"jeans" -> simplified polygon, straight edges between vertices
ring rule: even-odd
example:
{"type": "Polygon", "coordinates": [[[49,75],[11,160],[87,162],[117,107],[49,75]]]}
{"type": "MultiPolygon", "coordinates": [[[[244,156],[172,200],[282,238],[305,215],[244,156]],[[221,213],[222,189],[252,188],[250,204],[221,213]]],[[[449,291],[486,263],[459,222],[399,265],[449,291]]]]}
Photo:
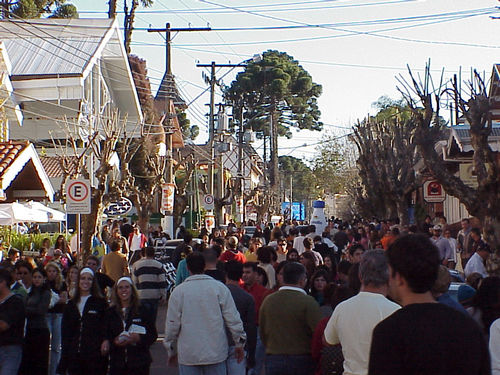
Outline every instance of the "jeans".
{"type": "Polygon", "coordinates": [[[49,370],[48,375],[55,375],[58,364],[60,359],[61,353],[61,331],[62,313],[48,313],[46,316],[47,324],[50,332],[51,338],[50,345],[50,349],[49,370]]]}
{"type": "Polygon", "coordinates": [[[6,345],[4,346],[0,346],[0,375],[17,375],[21,363],[22,355],[22,345],[6,345]]]}
{"type": "Polygon", "coordinates": [[[263,371],[265,359],[265,348],[262,342],[260,336],[260,334],[257,330],[257,339],[255,355],[255,364],[254,368],[249,369],[249,375],[261,375],[263,371]]]}
{"type": "Polygon", "coordinates": [[[314,365],[312,359],[310,355],[266,355],[266,360],[265,365],[266,375],[307,375],[314,374],[314,365]]]}
{"type": "Polygon", "coordinates": [[[179,364],[179,375],[227,375],[226,361],[218,363],[209,365],[185,365],[179,364]]]}
{"type": "Polygon", "coordinates": [[[157,299],[141,299],[140,302],[148,311],[150,313],[154,323],[156,324],[157,313],[158,309],[159,300],[157,299]]]}
{"type": "Polygon", "coordinates": [[[229,353],[228,357],[226,361],[227,373],[229,375],[246,375],[246,361],[244,358],[239,364],[235,356],[235,346],[230,346],[229,349],[229,353]]]}

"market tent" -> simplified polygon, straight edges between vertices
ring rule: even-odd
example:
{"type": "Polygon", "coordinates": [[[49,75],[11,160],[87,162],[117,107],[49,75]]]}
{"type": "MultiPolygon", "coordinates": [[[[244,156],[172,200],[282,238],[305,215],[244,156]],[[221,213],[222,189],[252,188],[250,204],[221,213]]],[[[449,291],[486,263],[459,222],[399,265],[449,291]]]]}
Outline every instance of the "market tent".
{"type": "Polygon", "coordinates": [[[13,225],[17,223],[24,222],[48,222],[48,217],[47,213],[36,209],[32,209],[19,203],[13,202],[15,203],[6,203],[0,204],[0,225],[13,225]]]}
{"type": "Polygon", "coordinates": [[[32,209],[44,212],[47,216],[48,222],[61,222],[66,221],[66,214],[63,212],[50,208],[39,202],[31,201],[24,203],[25,206],[31,209],[32,209]]]}

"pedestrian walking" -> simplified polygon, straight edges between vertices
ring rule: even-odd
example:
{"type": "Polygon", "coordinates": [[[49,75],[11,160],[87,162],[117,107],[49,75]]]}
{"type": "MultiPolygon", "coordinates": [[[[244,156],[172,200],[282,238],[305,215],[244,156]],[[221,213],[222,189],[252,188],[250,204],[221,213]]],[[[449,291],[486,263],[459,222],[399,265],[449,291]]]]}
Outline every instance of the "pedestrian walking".
{"type": "Polygon", "coordinates": [[[240,317],[229,289],[222,283],[204,274],[205,262],[201,253],[195,252],[188,255],[186,259],[187,265],[190,275],[184,282],[175,288],[170,297],[168,305],[164,343],[167,350],[170,366],[178,363],[179,375],[226,375],[226,360],[228,356],[229,347],[226,332],[227,327],[235,344],[235,356],[238,362],[243,360],[246,337],[240,317]]]}
{"type": "Polygon", "coordinates": [[[154,259],[155,253],[154,247],[150,246],[143,248],[144,253],[144,257],[133,264],[131,273],[134,284],[137,289],[141,305],[150,311],[153,321],[156,321],[159,302],[166,299],[166,275],[162,264],[158,261],[154,259]]]}
{"type": "Polygon", "coordinates": [[[260,336],[266,349],[265,370],[267,375],[278,375],[282,374],[295,375],[307,375],[314,372],[314,365],[311,355],[311,344],[312,336],[316,326],[321,319],[319,306],[313,297],[307,295],[304,289],[307,281],[305,268],[299,263],[291,262],[285,265],[283,269],[283,277],[284,285],[276,292],[266,297],[260,310],[259,317],[259,326],[260,336]]]}
{"type": "Polygon", "coordinates": [[[4,268],[0,268],[0,374],[5,375],[17,375],[22,359],[22,348],[24,332],[25,314],[25,307],[22,298],[14,294],[10,288],[13,284],[14,280],[10,271],[4,268]]]}
{"type": "Polygon", "coordinates": [[[19,373],[22,375],[46,375],[48,371],[50,334],[47,323],[47,314],[51,298],[51,293],[46,280],[46,274],[43,269],[37,268],[32,271],[32,284],[29,289],[26,301],[26,317],[25,336],[23,348],[23,356],[19,373]]]}
{"type": "Polygon", "coordinates": [[[83,268],[79,273],[77,289],[75,295],[68,303],[63,313],[62,326],[62,344],[61,359],[57,370],[57,374],[82,375],[105,375],[107,368],[107,351],[102,348],[106,332],[106,314],[107,304],[100,294],[93,271],[89,268],[83,268]]]}
{"type": "Polygon", "coordinates": [[[368,371],[368,364],[372,334],[374,327],[381,321],[400,308],[396,303],[389,301],[386,297],[388,290],[389,270],[386,258],[383,250],[369,250],[363,255],[359,264],[359,277],[361,281],[361,290],[357,295],[339,304],[335,309],[326,327],[324,334],[324,340],[327,345],[341,344],[344,358],[344,375],[366,375],[368,371]]]}
{"type": "Polygon", "coordinates": [[[389,287],[389,295],[403,307],[378,324],[374,329],[369,362],[369,375],[404,375],[423,374],[485,375],[491,373],[489,356],[486,341],[476,323],[464,314],[435,301],[431,293],[431,289],[437,278],[441,259],[437,248],[433,245],[428,236],[411,234],[397,239],[386,252],[390,268],[389,287]]]}
{"type": "Polygon", "coordinates": [[[139,298],[137,290],[129,277],[123,277],[118,280],[113,289],[112,296],[112,303],[107,312],[106,327],[106,340],[103,344],[102,351],[110,353],[110,368],[109,375],[148,375],[150,366],[152,359],[149,348],[156,341],[157,333],[154,320],[150,310],[141,304],[139,298]]]}

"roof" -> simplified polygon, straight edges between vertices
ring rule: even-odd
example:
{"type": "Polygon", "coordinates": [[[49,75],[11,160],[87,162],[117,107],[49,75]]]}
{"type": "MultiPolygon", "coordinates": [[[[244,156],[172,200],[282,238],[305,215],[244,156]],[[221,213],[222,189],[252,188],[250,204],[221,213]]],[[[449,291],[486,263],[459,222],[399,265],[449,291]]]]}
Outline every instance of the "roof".
{"type": "Polygon", "coordinates": [[[175,107],[187,108],[187,105],[180,95],[176,85],[174,75],[165,72],[155,98],[155,106],[159,112],[165,112],[161,107],[162,103],[164,103],[166,99],[172,99],[175,107]]]}
{"type": "Polygon", "coordinates": [[[23,169],[26,164],[31,160],[43,186],[48,198],[52,201],[54,193],[54,191],[46,173],[45,172],[36,152],[33,145],[27,141],[10,141],[6,142],[0,142],[0,187],[4,192],[9,187],[23,169]]]}
{"type": "Polygon", "coordinates": [[[13,95],[14,89],[10,80],[10,76],[12,69],[12,65],[8,56],[5,45],[4,43],[0,41],[0,105],[4,108],[8,120],[12,121],[14,124],[21,125],[23,120],[22,113],[18,104],[13,95]]]}
{"type": "MultiPolygon", "coordinates": [[[[470,129],[468,125],[461,125],[459,126],[453,126],[451,132],[450,136],[450,140],[448,143],[448,147],[451,148],[454,142],[458,148],[460,152],[469,152],[474,151],[471,142],[470,129]]],[[[492,151],[496,152],[500,151],[500,125],[496,125],[494,124],[492,128],[490,136],[488,138],[488,142],[492,151]]]]}
{"type": "MultiPolygon", "coordinates": [[[[49,178],[56,178],[63,177],[64,173],[60,163],[61,158],[57,156],[50,157],[46,156],[44,157],[40,157],[40,160],[49,178]]],[[[70,168],[70,173],[75,173],[75,167],[74,163],[71,163],[70,168]]],[[[71,156],[67,157],[71,161],[77,159],[77,156],[71,156]]]]}
{"type": "Polygon", "coordinates": [[[105,38],[113,26],[113,20],[107,19],[43,19],[31,20],[0,20],[0,40],[3,40],[12,63],[12,75],[14,81],[16,76],[37,75],[82,75],[91,58],[97,51],[101,43],[105,38]]]}

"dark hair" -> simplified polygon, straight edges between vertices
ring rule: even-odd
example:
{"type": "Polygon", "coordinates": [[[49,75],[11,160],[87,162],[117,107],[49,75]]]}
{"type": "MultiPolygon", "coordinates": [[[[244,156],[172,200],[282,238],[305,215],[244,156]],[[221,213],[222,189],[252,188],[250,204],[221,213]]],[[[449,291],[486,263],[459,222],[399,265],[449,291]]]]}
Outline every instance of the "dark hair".
{"type": "Polygon", "coordinates": [[[68,249],[68,244],[66,239],[63,235],[59,235],[56,239],[56,240],[54,244],[54,249],[58,249],[62,250],[63,253],[66,253],[68,249]],[[60,244],[59,241],[59,240],[62,240],[60,244]]]}
{"type": "Polygon", "coordinates": [[[338,273],[342,273],[343,274],[348,275],[349,271],[349,270],[352,266],[352,264],[346,260],[342,260],[338,263],[337,268],[338,273]]]}
{"type": "Polygon", "coordinates": [[[259,265],[255,262],[247,262],[243,264],[243,268],[252,268],[253,273],[254,272],[257,272],[258,266],[259,265]]]}
{"type": "Polygon", "coordinates": [[[220,246],[222,247],[220,248],[223,248],[225,244],[225,239],[221,237],[217,237],[213,240],[214,242],[214,243],[220,246]]]}
{"type": "Polygon", "coordinates": [[[191,252],[186,258],[186,262],[188,270],[193,274],[203,274],[204,272],[205,264],[205,260],[202,254],[198,252],[191,252]]]}
{"type": "Polygon", "coordinates": [[[35,290],[41,291],[48,290],[49,288],[47,281],[47,275],[46,271],[42,268],[36,268],[31,272],[32,276],[36,273],[38,273],[42,275],[45,280],[44,281],[41,286],[37,287],[36,288],[33,284],[29,295],[31,295],[37,291],[35,290]]]}
{"type": "Polygon", "coordinates": [[[206,263],[216,263],[218,259],[219,255],[218,257],[216,250],[212,247],[205,250],[202,253],[206,263]]]}
{"type": "Polygon", "coordinates": [[[257,269],[257,273],[263,278],[262,283],[263,286],[267,286],[269,284],[269,280],[268,276],[266,272],[263,268],[258,266],[257,269]]]}
{"type": "Polygon", "coordinates": [[[481,232],[479,228],[474,227],[474,228],[471,229],[471,233],[473,233],[479,236],[481,236],[481,232]]]}
{"type": "Polygon", "coordinates": [[[359,243],[355,243],[349,248],[349,252],[350,256],[353,256],[356,250],[360,249],[364,252],[365,251],[364,247],[360,244],[359,243]]]}
{"type": "Polygon", "coordinates": [[[359,267],[359,277],[364,285],[372,285],[376,287],[384,286],[388,284],[389,276],[389,271],[387,261],[384,250],[369,250],[363,254],[359,267]]]}
{"type": "Polygon", "coordinates": [[[99,258],[93,255],[89,255],[87,258],[87,261],[92,260],[96,262],[98,267],[100,265],[100,261],[99,258]]]}
{"type": "Polygon", "coordinates": [[[235,260],[229,260],[229,261],[225,263],[225,269],[226,275],[228,279],[234,281],[238,281],[241,279],[243,272],[243,265],[242,263],[235,260]]]}
{"type": "Polygon", "coordinates": [[[314,273],[310,279],[311,293],[310,293],[313,297],[317,295],[318,291],[315,289],[314,282],[316,278],[322,277],[326,280],[327,284],[331,281],[329,273],[325,270],[323,269],[319,269],[314,272],[314,273]]]}
{"type": "Polygon", "coordinates": [[[306,270],[304,266],[300,263],[296,262],[288,262],[283,268],[283,280],[285,284],[297,285],[302,279],[306,277],[306,270]]]}
{"type": "Polygon", "coordinates": [[[13,282],[14,281],[11,273],[8,269],[4,268],[0,268],[0,282],[2,281],[6,281],[7,287],[9,289],[13,282]]]}
{"type": "Polygon", "coordinates": [[[188,244],[192,241],[193,237],[191,233],[189,232],[185,232],[184,236],[183,237],[185,243],[188,244]]]}
{"type": "Polygon", "coordinates": [[[361,286],[361,282],[359,274],[360,264],[361,263],[354,263],[350,268],[348,272],[348,284],[351,289],[356,293],[360,292],[361,286]]]}
{"type": "Polygon", "coordinates": [[[16,271],[20,269],[21,268],[26,268],[31,274],[33,270],[33,266],[28,261],[22,260],[20,260],[16,262],[15,267],[16,271]]]}
{"type": "Polygon", "coordinates": [[[144,249],[144,253],[146,257],[154,257],[155,255],[155,248],[151,246],[147,246],[142,249],[144,249]]]}
{"type": "Polygon", "coordinates": [[[272,254],[274,250],[274,248],[270,246],[264,246],[257,249],[257,259],[261,262],[267,264],[267,263],[271,263],[272,259],[272,254]]]}
{"type": "Polygon", "coordinates": [[[306,237],[305,239],[304,237],[303,244],[306,249],[312,249],[314,244],[312,238],[308,237],[306,237]]]}
{"type": "Polygon", "coordinates": [[[216,253],[217,257],[218,259],[222,253],[223,249],[223,245],[222,247],[221,245],[217,243],[213,245],[208,249],[212,249],[216,253]]]}
{"type": "Polygon", "coordinates": [[[20,251],[19,250],[15,248],[11,248],[10,250],[9,248],[8,255],[10,257],[12,255],[20,254],[20,251]]]}
{"type": "Polygon", "coordinates": [[[121,241],[114,241],[112,242],[110,247],[112,252],[115,252],[121,249],[122,245],[121,246],[121,241]]]}
{"type": "Polygon", "coordinates": [[[330,287],[329,285],[331,295],[330,300],[330,304],[333,310],[334,309],[335,309],[337,305],[346,300],[352,297],[356,294],[349,286],[344,285],[340,285],[330,284],[330,287]]]}
{"type": "Polygon", "coordinates": [[[289,257],[291,253],[293,253],[297,254],[297,261],[298,259],[299,254],[298,251],[294,248],[293,248],[289,250],[288,251],[286,255],[286,260],[289,261],[289,257]]]}
{"type": "Polygon", "coordinates": [[[427,235],[419,234],[410,234],[398,238],[392,243],[386,253],[390,267],[391,265],[393,277],[397,272],[405,279],[412,292],[417,293],[424,293],[431,290],[437,278],[440,261],[440,256],[438,250],[427,235]]]}
{"type": "Polygon", "coordinates": [[[484,331],[487,335],[489,333],[489,329],[491,325],[496,319],[500,318],[500,277],[496,276],[483,279],[475,296],[474,299],[473,305],[481,311],[481,315],[484,331]]]}

